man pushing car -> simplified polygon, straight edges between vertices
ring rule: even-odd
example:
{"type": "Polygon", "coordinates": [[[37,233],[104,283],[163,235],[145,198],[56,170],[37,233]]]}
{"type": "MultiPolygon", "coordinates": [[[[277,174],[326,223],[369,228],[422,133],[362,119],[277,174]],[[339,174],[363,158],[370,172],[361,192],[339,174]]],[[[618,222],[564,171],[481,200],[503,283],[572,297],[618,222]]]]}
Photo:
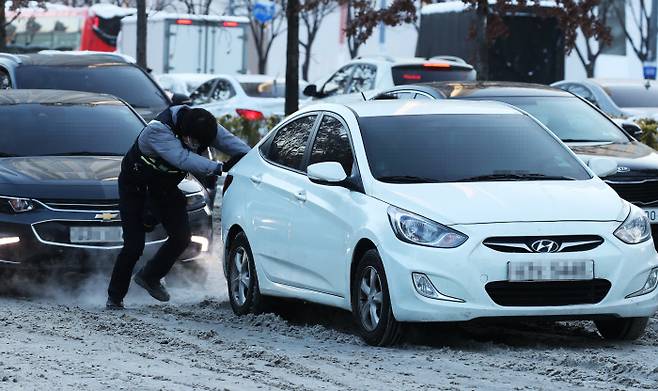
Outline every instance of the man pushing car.
{"type": "Polygon", "coordinates": [[[177,186],[189,172],[199,177],[219,175],[226,171],[250,150],[249,146],[218,124],[215,117],[206,110],[184,106],[173,106],[162,112],[143,129],[130,150],[123,159],[118,181],[120,198],[119,207],[121,216],[124,242],[122,250],[116,259],[108,289],[108,299],[106,305],[107,309],[122,309],[124,297],[128,290],[134,266],[143,253],[145,242],[145,211],[147,204],[166,230],[169,237],[156,253],[134,277],[134,281],[158,301],[168,301],[170,296],[161,282],[190,242],[191,234],[186,207],[186,198],[177,186]],[[211,146],[232,157],[224,164],[207,159],[199,154],[211,146]]]}

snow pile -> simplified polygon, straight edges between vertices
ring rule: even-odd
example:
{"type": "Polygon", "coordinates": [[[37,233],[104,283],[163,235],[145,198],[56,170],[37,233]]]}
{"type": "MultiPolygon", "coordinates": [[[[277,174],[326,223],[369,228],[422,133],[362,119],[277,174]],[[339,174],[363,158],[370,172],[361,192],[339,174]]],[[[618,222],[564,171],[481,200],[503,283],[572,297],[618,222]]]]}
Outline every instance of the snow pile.
{"type": "MultiPolygon", "coordinates": [[[[421,12],[422,15],[449,13],[462,12],[466,10],[471,8],[471,5],[465,3],[461,1],[445,1],[447,2],[429,4],[422,7],[421,12]]],[[[556,7],[556,2],[551,0],[539,0],[539,5],[543,7],[556,7]]],[[[531,7],[537,4],[536,2],[532,1],[528,1],[527,5],[531,7]]],[[[496,0],[489,0],[490,5],[496,4],[496,0]]]]}
{"type": "Polygon", "coordinates": [[[118,17],[123,17],[131,15],[136,14],[137,10],[134,8],[125,8],[117,6],[112,4],[107,4],[99,3],[92,5],[89,9],[91,15],[95,15],[101,18],[106,19],[110,19],[118,17]]]}

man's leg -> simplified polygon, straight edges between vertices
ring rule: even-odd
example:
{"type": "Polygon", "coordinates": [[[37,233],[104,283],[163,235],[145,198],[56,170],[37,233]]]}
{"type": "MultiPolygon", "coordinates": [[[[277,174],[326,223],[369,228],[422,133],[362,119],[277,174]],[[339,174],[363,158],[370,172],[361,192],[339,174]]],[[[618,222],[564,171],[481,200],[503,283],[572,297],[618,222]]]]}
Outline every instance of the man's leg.
{"type": "Polygon", "coordinates": [[[160,192],[149,192],[153,206],[157,209],[157,213],[164,228],[168,235],[168,239],[161,247],[156,254],[145,266],[140,273],[140,276],[149,283],[156,283],[168,273],[178,258],[186,249],[190,242],[191,236],[191,232],[188,219],[186,198],[179,189],[176,188],[170,191],[160,192]]]}
{"type": "Polygon", "coordinates": [[[143,213],[145,198],[144,187],[128,183],[120,178],[119,183],[120,205],[120,211],[122,223],[124,245],[115,262],[111,279],[108,289],[108,293],[109,299],[115,303],[121,303],[128,290],[134,266],[141,256],[143,252],[145,243],[145,234],[143,224],[143,213]]]}

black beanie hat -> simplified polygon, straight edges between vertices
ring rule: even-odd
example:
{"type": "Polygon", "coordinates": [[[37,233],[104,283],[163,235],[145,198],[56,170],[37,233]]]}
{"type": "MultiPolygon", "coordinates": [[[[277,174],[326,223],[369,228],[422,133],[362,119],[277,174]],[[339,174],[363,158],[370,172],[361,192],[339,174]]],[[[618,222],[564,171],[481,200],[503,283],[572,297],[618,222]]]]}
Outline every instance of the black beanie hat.
{"type": "Polygon", "coordinates": [[[217,120],[211,113],[204,109],[198,108],[190,108],[185,110],[181,109],[179,112],[179,117],[177,123],[181,136],[189,136],[197,140],[204,149],[210,146],[216,137],[217,133],[217,120]]]}

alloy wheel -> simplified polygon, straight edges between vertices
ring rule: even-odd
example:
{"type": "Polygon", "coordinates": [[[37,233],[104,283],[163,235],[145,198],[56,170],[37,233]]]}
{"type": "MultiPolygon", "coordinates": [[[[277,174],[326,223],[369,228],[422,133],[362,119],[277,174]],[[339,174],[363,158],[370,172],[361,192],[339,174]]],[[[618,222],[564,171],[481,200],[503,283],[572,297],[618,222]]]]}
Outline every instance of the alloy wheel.
{"type": "Polygon", "coordinates": [[[383,301],[383,296],[381,280],[379,275],[375,268],[370,266],[364,269],[361,279],[359,293],[359,314],[361,322],[365,329],[369,331],[375,330],[379,324],[382,311],[383,301]]]}
{"type": "Polygon", "coordinates": [[[250,262],[248,252],[242,247],[238,247],[235,252],[232,260],[234,264],[233,268],[231,270],[231,289],[233,298],[236,303],[241,306],[246,302],[251,281],[251,273],[249,264],[250,262]]]}

